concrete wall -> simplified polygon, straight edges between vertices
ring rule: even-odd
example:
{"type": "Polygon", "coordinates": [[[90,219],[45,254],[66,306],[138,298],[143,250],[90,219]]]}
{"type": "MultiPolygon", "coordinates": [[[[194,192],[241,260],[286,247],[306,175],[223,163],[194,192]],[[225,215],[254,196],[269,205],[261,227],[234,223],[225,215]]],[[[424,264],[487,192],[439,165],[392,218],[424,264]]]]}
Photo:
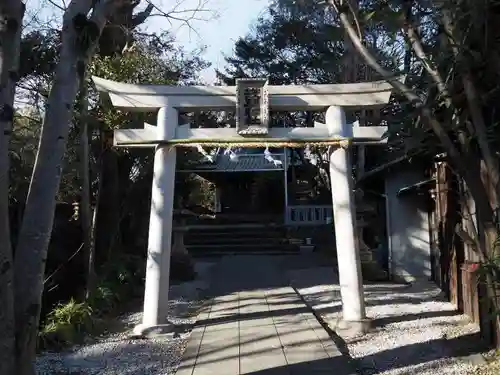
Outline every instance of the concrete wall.
{"type": "Polygon", "coordinates": [[[400,189],[414,184],[425,179],[423,174],[413,171],[397,170],[387,175],[385,184],[387,199],[388,242],[389,248],[389,266],[391,274],[395,279],[401,279],[405,281],[412,281],[431,278],[431,261],[430,256],[431,252],[429,230],[429,220],[425,205],[425,197],[419,196],[412,191],[398,198],[397,193],[400,189]]]}

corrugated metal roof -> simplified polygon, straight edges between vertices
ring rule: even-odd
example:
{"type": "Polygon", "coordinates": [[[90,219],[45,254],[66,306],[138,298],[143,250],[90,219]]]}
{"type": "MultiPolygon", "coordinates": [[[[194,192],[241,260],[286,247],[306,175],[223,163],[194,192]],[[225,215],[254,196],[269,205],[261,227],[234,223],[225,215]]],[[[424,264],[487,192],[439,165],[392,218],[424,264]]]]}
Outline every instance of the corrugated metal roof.
{"type": "MultiPolygon", "coordinates": [[[[264,171],[283,170],[284,156],[275,154],[272,155],[275,160],[281,161],[282,165],[276,165],[271,161],[266,160],[263,154],[254,154],[250,155],[246,154],[238,154],[238,159],[235,161],[231,160],[229,155],[219,154],[216,161],[212,164],[199,165],[189,170],[193,172],[200,171],[233,172],[252,171],[264,171]]],[[[290,156],[288,160],[290,163],[290,156]]]]}
{"type": "Polygon", "coordinates": [[[405,194],[407,194],[413,192],[419,192],[420,190],[421,189],[428,188],[433,184],[436,182],[435,178],[431,178],[419,182],[409,186],[402,188],[398,191],[396,195],[399,197],[405,194]]]}

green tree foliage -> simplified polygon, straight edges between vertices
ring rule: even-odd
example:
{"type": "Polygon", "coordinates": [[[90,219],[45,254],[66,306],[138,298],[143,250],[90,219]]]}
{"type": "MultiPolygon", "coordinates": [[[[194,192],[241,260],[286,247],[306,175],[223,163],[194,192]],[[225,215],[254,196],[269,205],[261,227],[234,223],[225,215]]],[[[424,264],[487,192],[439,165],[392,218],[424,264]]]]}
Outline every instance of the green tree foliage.
{"type": "MultiPolygon", "coordinates": [[[[59,41],[56,31],[43,33],[37,31],[24,35],[21,46],[22,49],[19,100],[25,104],[24,109],[17,114],[11,145],[12,172],[13,182],[11,188],[12,198],[16,201],[23,201],[27,191],[38,144],[38,136],[45,104],[46,95],[58,58],[59,41]]],[[[199,57],[201,51],[187,52],[174,46],[172,35],[165,33],[160,35],[140,36],[123,54],[110,56],[96,56],[90,67],[91,74],[108,79],[132,83],[171,84],[195,84],[199,72],[208,65],[199,57]]],[[[137,126],[144,121],[155,122],[154,116],[140,116],[119,112],[106,105],[101,106],[95,91],[91,99],[91,111],[94,131],[99,128],[104,131],[137,126]]],[[[64,172],[59,195],[59,201],[70,203],[78,198],[77,164],[78,158],[76,147],[77,129],[73,126],[71,131],[64,172]]],[[[93,146],[95,153],[100,147],[100,140],[95,136],[93,146]]]]}
{"type": "Polygon", "coordinates": [[[338,81],[340,77],[340,67],[338,63],[342,55],[343,43],[338,43],[342,38],[342,29],[324,19],[324,6],[311,2],[298,2],[290,0],[272,1],[266,16],[260,18],[250,34],[235,43],[235,55],[225,58],[228,64],[224,73],[219,71],[219,76],[226,82],[238,77],[257,76],[267,76],[272,84],[311,83],[329,83],[338,81]]]}
{"type": "MultiPolygon", "coordinates": [[[[259,18],[251,33],[235,42],[234,55],[226,58],[227,65],[224,71],[217,72],[221,80],[230,84],[235,77],[267,76],[272,84],[341,83],[345,67],[343,63],[345,48],[343,29],[334,14],[325,8],[324,3],[313,1],[273,0],[264,16],[259,18]]],[[[380,15],[371,11],[377,2],[363,1],[361,5],[361,14],[366,20],[363,30],[367,35],[366,41],[377,54],[378,60],[385,66],[396,66],[402,62],[400,53],[394,53],[398,48],[398,39],[393,27],[389,27],[373,15],[380,15]],[[383,49],[376,48],[384,45],[383,49]]]]}
{"type": "MultiPolygon", "coordinates": [[[[90,95],[90,140],[91,152],[93,204],[97,203],[103,152],[116,162],[106,177],[111,179],[115,173],[118,178],[118,195],[114,199],[118,201],[117,232],[112,237],[124,237],[129,246],[119,247],[111,245],[117,253],[111,253],[111,249],[103,248],[98,260],[98,282],[96,293],[89,302],[100,311],[111,311],[125,299],[133,297],[138,289],[125,290],[116,275],[127,274],[125,284],[132,286],[141,284],[143,275],[143,255],[146,244],[149,205],[144,203],[149,199],[152,174],[152,150],[110,149],[107,137],[108,133],[115,129],[142,126],[142,122],[156,123],[156,114],[134,114],[121,112],[111,107],[110,103],[100,100],[89,79],[90,95]],[[134,236],[125,236],[133,230],[134,236]],[[133,199],[139,195],[144,199],[133,199]]],[[[27,194],[39,140],[39,134],[48,92],[58,60],[60,44],[58,33],[34,31],[25,35],[22,41],[21,76],[17,98],[25,105],[16,115],[11,143],[11,199],[13,220],[19,222],[23,204],[27,194]]],[[[200,56],[202,51],[187,52],[174,45],[174,38],[167,33],[153,35],[136,34],[125,48],[120,49],[120,53],[98,55],[90,62],[89,73],[103,78],[130,83],[171,84],[197,84],[198,73],[208,65],[200,56]]],[[[49,313],[54,303],[64,303],[44,320],[46,325],[41,335],[44,345],[56,344],[50,340],[65,341],[67,332],[69,342],[74,333],[66,326],[73,324],[62,321],[56,313],[61,312],[83,311],[85,306],[71,300],[67,306],[65,300],[79,297],[78,289],[82,286],[81,278],[74,278],[71,289],[60,286],[68,283],[68,275],[82,273],[81,256],[71,257],[79,248],[67,248],[58,240],[62,237],[56,233],[50,246],[46,273],[51,276],[45,284],[44,311],[49,313]]],[[[58,202],[70,204],[78,202],[80,193],[79,166],[77,112],[74,113],[75,123],[71,125],[70,135],[58,197],[58,202]]],[[[179,183],[181,191],[193,187],[188,177],[181,176],[179,183]]],[[[97,225],[104,228],[97,233],[106,232],[107,221],[102,218],[97,225]]],[[[78,220],[64,225],[65,229],[72,225],[78,234],[78,220]]],[[[187,152],[179,158],[181,162],[190,158],[192,153],[187,152]]],[[[56,224],[54,228],[55,233],[63,226],[56,224]]],[[[13,225],[13,231],[17,231],[18,225],[13,225]]],[[[89,314],[94,310],[85,310],[89,314]]]]}

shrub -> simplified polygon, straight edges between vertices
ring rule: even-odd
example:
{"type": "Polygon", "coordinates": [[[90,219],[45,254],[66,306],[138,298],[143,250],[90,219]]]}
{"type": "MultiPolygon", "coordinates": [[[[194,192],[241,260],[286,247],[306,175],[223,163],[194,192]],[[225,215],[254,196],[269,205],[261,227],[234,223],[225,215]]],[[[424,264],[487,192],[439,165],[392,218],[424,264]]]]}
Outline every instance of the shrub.
{"type": "Polygon", "coordinates": [[[39,334],[38,348],[42,350],[51,349],[59,349],[69,345],[81,342],[85,336],[94,334],[100,328],[99,323],[102,317],[113,313],[121,304],[142,294],[144,282],[144,262],[142,258],[122,254],[111,260],[99,270],[100,277],[98,278],[96,287],[91,293],[88,301],[77,303],[73,298],[68,302],[58,304],[47,316],[41,327],[39,334]]]}
{"type": "Polygon", "coordinates": [[[39,333],[39,347],[44,349],[50,347],[61,347],[81,341],[86,333],[92,331],[94,326],[93,311],[89,304],[85,302],[77,303],[73,298],[69,302],[57,305],[47,316],[46,320],[39,333]]]}

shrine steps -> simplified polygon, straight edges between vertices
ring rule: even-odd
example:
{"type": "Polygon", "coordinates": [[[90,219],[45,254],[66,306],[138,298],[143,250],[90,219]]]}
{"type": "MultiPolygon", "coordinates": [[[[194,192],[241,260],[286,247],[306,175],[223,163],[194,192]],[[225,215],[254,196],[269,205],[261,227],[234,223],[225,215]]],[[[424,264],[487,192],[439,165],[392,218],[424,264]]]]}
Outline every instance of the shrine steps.
{"type": "Polygon", "coordinates": [[[284,226],[260,224],[237,224],[235,225],[226,225],[190,227],[185,237],[185,245],[190,254],[194,256],[211,256],[235,254],[288,254],[299,253],[298,245],[290,244],[287,238],[287,232],[284,226]]]}

